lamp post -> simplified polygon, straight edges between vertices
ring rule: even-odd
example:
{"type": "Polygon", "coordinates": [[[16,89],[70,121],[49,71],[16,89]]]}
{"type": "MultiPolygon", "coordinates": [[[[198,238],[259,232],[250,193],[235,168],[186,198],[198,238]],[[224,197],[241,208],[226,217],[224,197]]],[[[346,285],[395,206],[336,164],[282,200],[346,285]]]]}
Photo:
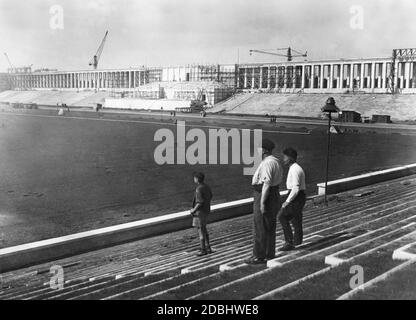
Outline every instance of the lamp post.
{"type": "Polygon", "coordinates": [[[338,113],[341,111],[340,110],[336,105],[334,98],[330,97],[331,98],[328,98],[325,105],[321,109],[322,112],[327,114],[328,118],[328,122],[327,141],[327,152],[326,165],[325,186],[325,192],[324,199],[325,205],[328,205],[327,200],[327,187],[328,181],[329,163],[330,145],[331,131],[331,127],[332,113],[338,113]]]}

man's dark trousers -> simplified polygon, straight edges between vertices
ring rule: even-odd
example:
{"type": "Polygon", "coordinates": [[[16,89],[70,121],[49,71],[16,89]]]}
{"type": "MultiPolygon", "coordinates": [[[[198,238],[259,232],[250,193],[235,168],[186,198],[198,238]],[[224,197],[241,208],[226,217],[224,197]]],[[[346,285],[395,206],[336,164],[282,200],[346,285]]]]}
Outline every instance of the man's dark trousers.
{"type": "Polygon", "coordinates": [[[306,201],[306,196],[304,191],[300,191],[294,200],[279,212],[278,218],[282,227],[286,243],[293,245],[300,245],[303,241],[303,232],[302,223],[303,215],[302,211],[306,201]],[[294,229],[294,237],[290,223],[291,221],[294,229]]]}
{"type": "Polygon", "coordinates": [[[254,236],[254,243],[253,256],[259,259],[274,258],[275,254],[276,232],[277,215],[281,206],[279,190],[279,186],[270,187],[269,195],[266,201],[265,210],[264,214],[261,213],[260,208],[262,189],[262,185],[256,185],[254,188],[254,201],[253,205],[254,217],[254,226],[253,230],[254,236]]]}

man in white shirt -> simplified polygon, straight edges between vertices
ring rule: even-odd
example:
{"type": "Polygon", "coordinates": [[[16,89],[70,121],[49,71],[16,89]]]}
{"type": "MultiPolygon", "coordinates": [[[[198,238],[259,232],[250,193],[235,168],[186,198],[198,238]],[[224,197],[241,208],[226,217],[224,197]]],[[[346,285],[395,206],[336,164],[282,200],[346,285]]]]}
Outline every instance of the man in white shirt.
{"type": "Polygon", "coordinates": [[[263,139],[260,151],[263,159],[253,176],[252,183],[254,191],[254,201],[253,205],[254,219],[254,226],[253,230],[254,240],[254,244],[252,257],[245,262],[249,264],[260,264],[265,263],[267,259],[273,259],[275,255],[276,229],[277,217],[281,204],[280,200],[279,187],[282,181],[283,175],[283,169],[281,163],[276,157],[271,154],[275,146],[273,142],[268,139],[263,139]]]}
{"type": "Polygon", "coordinates": [[[304,171],[297,163],[297,152],[292,148],[288,148],[283,151],[283,158],[284,164],[289,166],[289,169],[286,184],[289,191],[288,197],[282,206],[282,208],[278,215],[278,218],[281,224],[284,233],[285,241],[285,245],[278,251],[287,251],[292,250],[303,242],[303,238],[302,219],[303,215],[302,211],[306,201],[306,196],[305,189],[306,191],[305,175],[304,171]],[[294,230],[294,236],[293,234],[290,222],[292,222],[294,230]]]}

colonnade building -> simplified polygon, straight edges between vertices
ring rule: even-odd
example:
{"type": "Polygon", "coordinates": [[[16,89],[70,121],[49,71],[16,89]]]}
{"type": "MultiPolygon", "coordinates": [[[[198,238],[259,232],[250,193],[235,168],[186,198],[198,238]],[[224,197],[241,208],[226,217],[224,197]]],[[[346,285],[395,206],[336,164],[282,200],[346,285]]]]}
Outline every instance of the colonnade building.
{"type": "Polygon", "coordinates": [[[394,65],[394,74],[392,78],[392,67],[393,63],[391,58],[374,58],[370,59],[348,59],[269,63],[214,65],[201,65],[151,68],[145,67],[111,70],[50,71],[42,71],[10,74],[13,90],[49,90],[53,89],[62,90],[133,90],[142,85],[157,82],[175,82],[216,81],[239,90],[260,90],[268,92],[291,92],[296,93],[301,91],[307,93],[334,92],[351,92],[356,91],[378,93],[388,93],[393,86],[398,93],[416,93],[416,62],[395,60],[394,65]]]}

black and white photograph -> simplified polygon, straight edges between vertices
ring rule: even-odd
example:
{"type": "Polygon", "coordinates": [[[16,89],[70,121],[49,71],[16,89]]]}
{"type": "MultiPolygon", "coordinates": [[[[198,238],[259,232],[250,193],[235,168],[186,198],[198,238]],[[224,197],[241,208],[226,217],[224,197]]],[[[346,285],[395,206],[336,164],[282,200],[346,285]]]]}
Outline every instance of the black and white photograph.
{"type": "Polygon", "coordinates": [[[269,299],[277,309],[280,300],[416,300],[416,0],[181,0],[0,0],[0,305],[7,300],[136,300],[142,311],[151,312],[144,319],[226,318],[232,316],[251,318],[265,317],[269,299]]]}

